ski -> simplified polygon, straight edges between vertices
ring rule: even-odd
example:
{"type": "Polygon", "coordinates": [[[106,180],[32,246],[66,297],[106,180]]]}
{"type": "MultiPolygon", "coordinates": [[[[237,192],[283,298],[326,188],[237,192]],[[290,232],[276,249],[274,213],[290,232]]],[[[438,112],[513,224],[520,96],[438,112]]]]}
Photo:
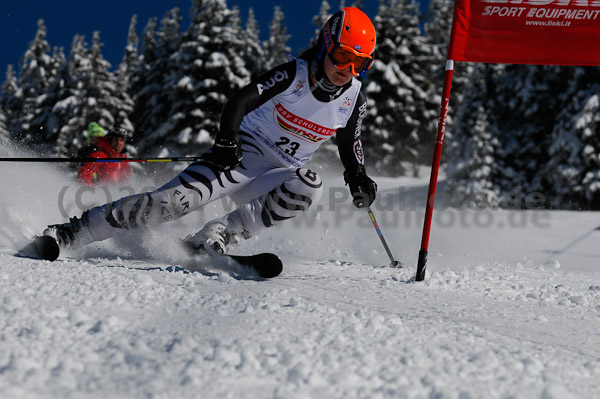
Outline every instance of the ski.
{"type": "MultiPolygon", "coordinates": [[[[201,248],[193,248],[187,245],[186,248],[191,255],[208,255],[210,259],[216,266],[226,270],[233,270],[237,264],[244,271],[249,271],[254,272],[262,278],[272,278],[277,276],[281,273],[283,266],[281,259],[276,255],[272,253],[262,253],[251,255],[236,255],[222,254],[206,251],[201,248]]],[[[35,259],[54,261],[59,257],[60,249],[55,239],[49,236],[38,236],[16,254],[17,256],[35,259]]]]}
{"type": "Polygon", "coordinates": [[[276,255],[272,253],[258,253],[260,254],[248,255],[211,254],[209,255],[211,260],[216,262],[218,267],[222,262],[226,262],[226,266],[230,266],[230,262],[232,261],[248,271],[252,271],[259,275],[262,278],[273,278],[278,276],[282,272],[283,266],[281,259],[276,255]]]}
{"type": "Polygon", "coordinates": [[[204,249],[202,245],[196,246],[189,242],[181,239],[181,244],[184,249],[191,257],[200,256],[204,257],[208,256],[214,265],[226,271],[235,271],[236,266],[241,267],[242,271],[248,271],[256,273],[262,278],[272,278],[278,276],[281,272],[283,268],[283,264],[281,260],[276,254],[270,253],[262,253],[251,255],[238,255],[224,254],[213,251],[208,251],[204,249]]]}
{"type": "Polygon", "coordinates": [[[17,256],[35,259],[38,259],[50,261],[55,261],[58,257],[60,253],[60,249],[58,244],[55,239],[49,236],[37,236],[26,246],[17,253],[17,256]]]}

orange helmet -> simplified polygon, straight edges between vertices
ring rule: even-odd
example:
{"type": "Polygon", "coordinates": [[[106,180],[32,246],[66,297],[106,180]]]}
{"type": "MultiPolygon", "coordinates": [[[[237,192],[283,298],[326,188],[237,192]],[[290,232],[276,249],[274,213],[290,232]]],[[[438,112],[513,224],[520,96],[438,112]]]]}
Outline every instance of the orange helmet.
{"type": "Polygon", "coordinates": [[[322,43],[321,56],[325,50],[336,68],[344,69],[350,66],[353,74],[357,76],[361,75],[369,69],[373,61],[373,55],[376,43],[376,31],[371,21],[367,15],[359,9],[354,7],[346,7],[339,11],[331,17],[329,19],[322,28],[319,40],[322,43]]]}

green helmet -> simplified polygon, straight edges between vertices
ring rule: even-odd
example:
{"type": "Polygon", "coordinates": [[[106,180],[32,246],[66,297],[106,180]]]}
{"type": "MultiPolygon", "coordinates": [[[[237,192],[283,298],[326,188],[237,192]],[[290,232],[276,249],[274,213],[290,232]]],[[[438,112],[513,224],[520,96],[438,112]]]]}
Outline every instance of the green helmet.
{"type": "Polygon", "coordinates": [[[93,139],[105,136],[105,133],[106,135],[105,129],[100,126],[95,122],[91,122],[88,127],[87,138],[88,136],[88,141],[91,141],[93,139]]]}

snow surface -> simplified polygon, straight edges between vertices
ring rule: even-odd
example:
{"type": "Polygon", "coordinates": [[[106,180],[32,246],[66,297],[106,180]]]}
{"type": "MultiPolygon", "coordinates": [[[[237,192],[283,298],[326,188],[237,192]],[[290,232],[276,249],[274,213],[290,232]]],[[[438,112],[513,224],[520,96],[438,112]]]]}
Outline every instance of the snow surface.
{"type": "MultiPolygon", "coordinates": [[[[272,281],[212,269],[206,262],[190,262],[174,249],[174,238],[184,236],[232,205],[224,202],[152,232],[94,244],[51,263],[15,257],[13,252],[47,224],[66,221],[66,215],[79,215],[77,200],[86,205],[105,202],[106,191],[78,192],[69,175],[45,164],[1,164],[0,176],[0,398],[347,398],[534,398],[547,399],[596,398],[600,396],[600,231],[600,217],[592,212],[441,210],[435,213],[426,281],[413,282],[422,226],[422,196],[428,179],[376,178],[389,210],[373,209],[395,256],[406,266],[393,270],[367,214],[340,203],[345,189],[337,170],[321,170],[329,187],[320,205],[323,211],[285,223],[243,243],[234,253],[275,251],[285,260],[284,272],[272,281]]],[[[115,187],[108,192],[113,200],[125,192],[115,187]]],[[[135,188],[140,190],[150,182],[140,181],[135,188]]]]}

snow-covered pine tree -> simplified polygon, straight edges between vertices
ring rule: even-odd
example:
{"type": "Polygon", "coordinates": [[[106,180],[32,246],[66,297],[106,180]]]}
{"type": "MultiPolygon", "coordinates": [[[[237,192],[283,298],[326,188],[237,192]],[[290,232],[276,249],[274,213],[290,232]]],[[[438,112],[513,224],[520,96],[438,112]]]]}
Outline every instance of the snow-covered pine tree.
{"type": "Polygon", "coordinates": [[[322,28],[327,21],[332,15],[330,3],[326,0],[322,0],[321,5],[319,11],[317,15],[313,16],[312,21],[313,25],[315,26],[315,30],[310,43],[308,47],[309,48],[315,45],[322,28]]]}
{"type": "Polygon", "coordinates": [[[137,19],[137,15],[133,15],[130,21],[128,32],[127,44],[124,50],[124,55],[121,62],[118,67],[116,74],[117,80],[121,88],[129,92],[132,84],[132,79],[139,74],[140,66],[139,43],[139,37],[136,31],[137,19]]]}
{"type": "Polygon", "coordinates": [[[241,13],[238,5],[233,5],[229,23],[231,27],[229,34],[238,35],[238,37],[233,38],[233,42],[239,43],[239,52],[240,58],[244,65],[245,69],[249,71],[251,77],[255,77],[260,73],[265,72],[264,67],[264,59],[265,55],[261,46],[259,26],[252,8],[248,9],[248,15],[244,29],[242,28],[241,13]]]}
{"type": "Polygon", "coordinates": [[[430,3],[424,29],[425,34],[428,41],[432,46],[433,62],[432,67],[434,72],[434,76],[439,80],[443,80],[444,70],[445,63],[451,30],[453,11],[453,1],[449,0],[431,0],[430,3]]]}
{"type": "Polygon", "coordinates": [[[93,42],[91,48],[87,49],[83,36],[75,36],[69,59],[69,79],[66,83],[65,97],[55,105],[55,110],[61,117],[63,122],[57,142],[57,151],[65,155],[74,156],[85,144],[87,127],[90,122],[95,121],[108,130],[117,129],[130,138],[133,132],[133,126],[127,117],[133,108],[133,101],[125,90],[120,89],[116,76],[109,71],[111,64],[102,57],[101,50],[100,34],[96,31],[93,35],[93,42]]]}
{"type": "Polygon", "coordinates": [[[228,9],[224,0],[194,0],[191,12],[192,17],[190,26],[184,34],[178,50],[169,59],[169,74],[163,88],[168,94],[168,103],[170,107],[167,119],[153,129],[152,133],[146,134],[140,143],[147,149],[152,149],[157,153],[164,145],[163,155],[179,154],[198,155],[210,146],[217,131],[220,115],[223,105],[231,95],[250,81],[250,73],[245,67],[241,56],[240,27],[232,16],[232,11],[228,9]]]}
{"type": "Polygon", "coordinates": [[[554,128],[556,116],[561,110],[557,94],[565,91],[568,80],[565,76],[566,68],[553,66],[517,65],[506,65],[499,76],[496,89],[496,104],[494,115],[498,118],[502,153],[502,162],[506,170],[514,171],[504,178],[499,174],[497,183],[504,196],[517,196],[520,201],[532,192],[545,192],[544,175],[540,173],[548,159],[548,149],[550,145],[550,133],[554,128]]]}
{"type": "Polygon", "coordinates": [[[363,1],[361,0],[355,0],[352,4],[352,6],[360,9],[363,9],[363,3],[362,5],[363,1]]]}
{"type": "MultiPolygon", "coordinates": [[[[128,36],[123,58],[114,74],[119,87],[124,91],[131,105],[127,113],[128,117],[129,128],[124,129],[119,126],[118,129],[121,133],[125,133],[131,141],[135,136],[135,125],[133,124],[132,117],[135,106],[135,102],[131,94],[133,83],[140,75],[140,56],[139,52],[140,40],[136,31],[137,21],[137,15],[133,15],[130,21],[128,32],[128,36]]],[[[126,149],[129,156],[137,156],[137,148],[132,145],[127,145],[126,149]]]]}
{"type": "Polygon", "coordinates": [[[21,141],[35,143],[43,142],[43,130],[32,130],[30,123],[36,116],[36,109],[46,94],[52,77],[50,75],[52,68],[52,59],[49,53],[50,46],[46,39],[47,31],[44,21],[41,18],[38,22],[38,29],[35,38],[29,44],[28,48],[22,57],[21,56],[18,84],[22,92],[22,108],[17,117],[14,134],[21,141]]]}
{"type": "MultiPolygon", "coordinates": [[[[568,67],[567,88],[559,98],[561,111],[557,117],[555,126],[551,131],[551,144],[547,156],[548,162],[542,171],[547,180],[552,192],[555,197],[553,202],[558,207],[570,209],[600,209],[600,83],[600,70],[596,67],[568,67]]],[[[546,104],[539,104],[544,109],[546,104]]]]}
{"type": "Polygon", "coordinates": [[[452,205],[458,206],[469,205],[482,206],[486,205],[495,206],[499,203],[500,191],[495,181],[500,167],[501,160],[498,153],[500,144],[497,122],[493,115],[493,84],[496,68],[490,64],[476,64],[470,83],[465,89],[465,100],[456,117],[454,134],[446,140],[448,144],[447,170],[448,178],[447,194],[446,198],[452,200],[452,205]]]}
{"type": "Polygon", "coordinates": [[[429,96],[431,83],[427,73],[431,60],[431,52],[420,30],[418,4],[413,1],[401,0],[380,0],[379,10],[374,22],[378,37],[374,63],[366,78],[366,92],[369,99],[369,112],[365,121],[365,150],[369,160],[377,160],[375,166],[380,172],[397,175],[405,173],[405,168],[407,161],[415,166],[423,160],[419,151],[429,151],[435,131],[439,102],[429,96]],[[423,145],[425,139],[428,145],[423,145]]]}
{"type": "MultiPolygon", "coordinates": [[[[436,98],[436,102],[440,100],[443,85],[446,62],[447,52],[450,37],[453,14],[453,8],[454,2],[451,0],[431,0],[424,29],[426,39],[430,44],[433,57],[431,64],[431,79],[433,92],[430,94],[430,98],[436,98]]],[[[453,127],[453,122],[462,102],[463,95],[466,91],[466,87],[469,83],[473,67],[472,63],[459,62],[454,65],[452,84],[452,88],[446,122],[446,132],[451,134],[453,127]]]]}
{"type": "Polygon", "coordinates": [[[411,117],[418,121],[419,126],[418,133],[418,139],[416,145],[417,155],[413,165],[413,175],[419,175],[419,165],[427,164],[431,162],[434,139],[436,135],[441,96],[436,90],[441,86],[436,86],[430,74],[430,67],[434,62],[432,46],[427,40],[422,31],[422,17],[419,0],[400,0],[400,4],[404,3],[405,12],[400,14],[398,23],[403,27],[402,38],[398,43],[401,56],[400,61],[400,69],[409,76],[419,89],[412,97],[418,110],[411,117]],[[420,92],[425,93],[423,97],[420,92]]]}
{"type": "Polygon", "coordinates": [[[10,136],[7,123],[7,118],[5,113],[3,109],[1,107],[0,109],[0,145],[2,148],[6,148],[6,147],[10,141],[10,136]]]}
{"type": "MultiPolygon", "coordinates": [[[[65,83],[68,79],[68,72],[66,56],[62,47],[55,47],[52,54],[49,75],[51,78],[45,94],[39,97],[33,112],[33,117],[29,123],[29,127],[32,132],[40,132],[36,146],[41,145],[47,148],[50,153],[54,153],[55,142],[56,142],[61,125],[57,117],[54,112],[54,108],[64,89],[65,83]]],[[[37,149],[43,150],[41,147],[37,149]]]]}
{"type": "Polygon", "coordinates": [[[265,69],[268,70],[288,60],[288,56],[291,52],[291,48],[287,44],[290,36],[287,32],[287,28],[284,22],[285,17],[283,12],[280,7],[276,5],[274,9],[272,21],[269,25],[269,39],[263,43],[263,47],[265,54],[265,69]]]}
{"type": "Polygon", "coordinates": [[[67,63],[66,79],[62,88],[58,93],[57,101],[53,108],[53,112],[57,120],[58,127],[60,126],[55,146],[54,152],[61,155],[72,156],[76,155],[78,150],[86,143],[85,136],[87,127],[85,118],[81,115],[83,109],[87,106],[86,95],[87,81],[83,78],[89,74],[90,62],[89,62],[87,45],[83,36],[79,35],[75,35],[73,39],[67,63]]]}
{"type": "Polygon", "coordinates": [[[103,45],[100,40],[100,32],[96,31],[93,35],[93,42],[90,50],[91,72],[90,89],[88,92],[88,102],[91,106],[95,99],[97,107],[88,109],[87,117],[88,121],[100,121],[105,123],[102,126],[109,130],[117,130],[127,138],[132,138],[134,129],[129,117],[133,109],[134,101],[129,95],[125,86],[119,86],[124,82],[119,81],[117,75],[110,72],[111,64],[105,60],[101,53],[101,49],[103,45]]]}
{"type": "Polygon", "coordinates": [[[0,108],[2,108],[5,113],[7,127],[10,133],[10,137],[14,138],[13,132],[19,115],[22,108],[22,92],[18,85],[16,73],[12,64],[8,64],[5,75],[5,79],[2,85],[2,92],[0,98],[0,108]]]}
{"type": "Polygon", "coordinates": [[[243,32],[243,39],[245,44],[242,47],[242,56],[248,70],[253,78],[261,73],[266,71],[264,68],[264,59],[265,55],[261,45],[260,36],[260,29],[253,8],[249,8],[245,28],[243,32]]]}
{"type": "Polygon", "coordinates": [[[156,17],[150,17],[142,32],[140,50],[140,74],[144,73],[147,69],[148,71],[155,60],[158,58],[158,38],[157,29],[158,25],[156,17]]]}
{"type": "Polygon", "coordinates": [[[135,127],[135,141],[139,143],[139,149],[143,152],[151,151],[150,146],[143,143],[153,142],[160,140],[160,136],[152,138],[157,132],[157,128],[163,124],[169,117],[170,101],[170,94],[176,78],[175,71],[171,70],[170,58],[181,46],[182,34],[180,26],[182,19],[179,8],[173,8],[165,14],[161,21],[160,29],[157,33],[157,23],[155,18],[151,18],[145,26],[142,36],[140,71],[137,77],[133,80],[130,92],[135,101],[134,111],[131,117],[135,127]]]}

